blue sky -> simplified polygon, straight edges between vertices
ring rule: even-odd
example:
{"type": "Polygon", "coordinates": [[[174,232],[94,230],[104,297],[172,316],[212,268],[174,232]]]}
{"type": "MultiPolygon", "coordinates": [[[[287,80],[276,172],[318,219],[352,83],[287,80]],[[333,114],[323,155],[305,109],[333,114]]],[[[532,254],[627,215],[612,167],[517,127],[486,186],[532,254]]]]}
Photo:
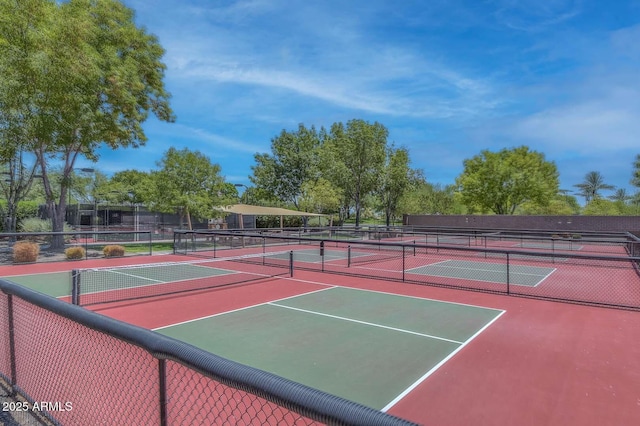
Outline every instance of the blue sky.
{"type": "Polygon", "coordinates": [[[169,147],[197,149],[220,165],[227,182],[248,184],[255,152],[270,152],[270,141],[284,129],[294,131],[299,123],[320,127],[355,119],[380,122],[389,129],[389,142],[409,149],[413,167],[423,169],[430,183],[452,184],[463,168],[462,162],[485,149],[495,150],[524,145],[543,153],[558,165],[562,189],[572,189],[591,169],[602,173],[607,183],[633,191],[629,183],[633,160],[640,148],[640,0],[615,1],[577,0],[432,0],[428,1],[338,0],[312,1],[296,0],[124,0],[136,13],[136,22],[158,37],[166,52],[164,60],[168,67],[165,80],[178,121],[168,125],[151,118],[144,126],[149,140],[146,146],[137,150],[102,151],[97,168],[109,174],[125,169],[151,170],[169,147]]]}

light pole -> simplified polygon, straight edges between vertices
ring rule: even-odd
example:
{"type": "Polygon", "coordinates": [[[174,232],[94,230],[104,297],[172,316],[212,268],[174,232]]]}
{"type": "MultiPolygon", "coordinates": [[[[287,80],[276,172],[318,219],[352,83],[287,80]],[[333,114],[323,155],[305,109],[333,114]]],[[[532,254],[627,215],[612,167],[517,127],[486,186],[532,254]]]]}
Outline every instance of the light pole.
{"type": "Polygon", "coordinates": [[[241,200],[244,198],[246,200],[246,204],[249,204],[249,196],[248,192],[249,188],[244,184],[237,183],[233,185],[236,187],[244,187],[245,189],[242,196],[241,195],[241,200]]]}

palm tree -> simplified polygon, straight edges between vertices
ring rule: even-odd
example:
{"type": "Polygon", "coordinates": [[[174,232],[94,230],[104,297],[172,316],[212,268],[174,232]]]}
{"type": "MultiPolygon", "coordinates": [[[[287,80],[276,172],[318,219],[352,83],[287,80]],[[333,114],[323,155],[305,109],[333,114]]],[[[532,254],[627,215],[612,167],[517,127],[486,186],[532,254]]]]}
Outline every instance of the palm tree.
{"type": "Polygon", "coordinates": [[[622,188],[620,188],[616,190],[616,192],[612,195],[608,197],[608,198],[616,202],[626,203],[628,201],[633,198],[627,193],[626,189],[622,188]]]}
{"type": "Polygon", "coordinates": [[[585,197],[585,200],[587,203],[592,200],[600,197],[599,191],[604,190],[613,190],[615,187],[611,185],[604,183],[604,179],[600,172],[595,171],[591,171],[586,174],[583,182],[574,186],[580,189],[579,195],[585,197]]]}

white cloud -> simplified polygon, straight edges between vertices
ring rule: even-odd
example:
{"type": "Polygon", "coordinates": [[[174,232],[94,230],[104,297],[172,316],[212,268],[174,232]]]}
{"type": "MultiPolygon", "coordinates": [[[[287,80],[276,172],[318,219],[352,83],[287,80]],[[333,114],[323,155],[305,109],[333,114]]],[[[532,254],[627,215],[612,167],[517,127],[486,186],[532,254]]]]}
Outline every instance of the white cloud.
{"type": "Polygon", "coordinates": [[[609,150],[633,148],[638,146],[637,136],[640,132],[640,108],[626,108],[622,105],[615,102],[597,101],[549,109],[529,116],[516,123],[513,129],[513,136],[526,140],[537,142],[545,146],[547,150],[556,151],[568,149],[579,153],[588,154],[605,149],[609,150]]]}

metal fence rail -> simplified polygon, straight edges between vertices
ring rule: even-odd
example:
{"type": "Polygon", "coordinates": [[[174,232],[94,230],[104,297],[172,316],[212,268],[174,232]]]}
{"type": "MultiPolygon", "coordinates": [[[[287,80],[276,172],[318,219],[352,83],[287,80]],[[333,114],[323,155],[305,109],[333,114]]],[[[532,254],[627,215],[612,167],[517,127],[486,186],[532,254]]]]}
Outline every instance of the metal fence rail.
{"type": "MultiPolygon", "coordinates": [[[[81,231],[57,232],[9,233],[0,233],[0,264],[17,263],[13,252],[16,242],[23,241],[29,241],[38,245],[39,253],[34,262],[67,261],[65,249],[77,247],[84,249],[82,258],[104,257],[103,250],[106,245],[122,245],[125,249],[125,255],[151,255],[153,251],[153,244],[158,243],[151,231],[118,230],[120,231],[81,231]],[[52,242],[55,237],[61,238],[64,246],[53,249],[52,242]]],[[[167,241],[168,245],[173,240],[173,234],[167,241]]]]}
{"type": "Polygon", "coordinates": [[[424,234],[412,234],[416,239],[400,241],[349,239],[330,239],[313,237],[264,235],[248,233],[241,234],[224,232],[193,231],[176,234],[176,247],[182,247],[177,253],[201,256],[226,256],[232,253],[261,252],[266,253],[284,245],[294,251],[294,268],[354,276],[489,292],[607,307],[640,310],[640,239],[631,235],[624,241],[615,240],[611,245],[593,246],[591,251],[577,251],[573,245],[563,245],[554,239],[535,239],[530,247],[520,243],[517,248],[494,248],[468,243],[469,239],[457,236],[455,240],[435,240],[435,244],[426,244],[427,239],[424,234]],[[206,249],[197,241],[208,240],[210,246],[206,249]],[[180,241],[197,242],[191,246],[181,245],[180,241]],[[296,252],[305,254],[296,258],[296,252]]]}
{"type": "Polygon", "coordinates": [[[201,424],[236,424],[259,425],[266,424],[407,425],[411,423],[250,367],[226,360],[189,345],[144,329],[109,318],[0,279],[0,379],[10,384],[12,393],[24,397],[31,408],[46,402],[46,410],[35,410],[50,422],[63,425],[102,424],[186,425],[201,424]]]}

